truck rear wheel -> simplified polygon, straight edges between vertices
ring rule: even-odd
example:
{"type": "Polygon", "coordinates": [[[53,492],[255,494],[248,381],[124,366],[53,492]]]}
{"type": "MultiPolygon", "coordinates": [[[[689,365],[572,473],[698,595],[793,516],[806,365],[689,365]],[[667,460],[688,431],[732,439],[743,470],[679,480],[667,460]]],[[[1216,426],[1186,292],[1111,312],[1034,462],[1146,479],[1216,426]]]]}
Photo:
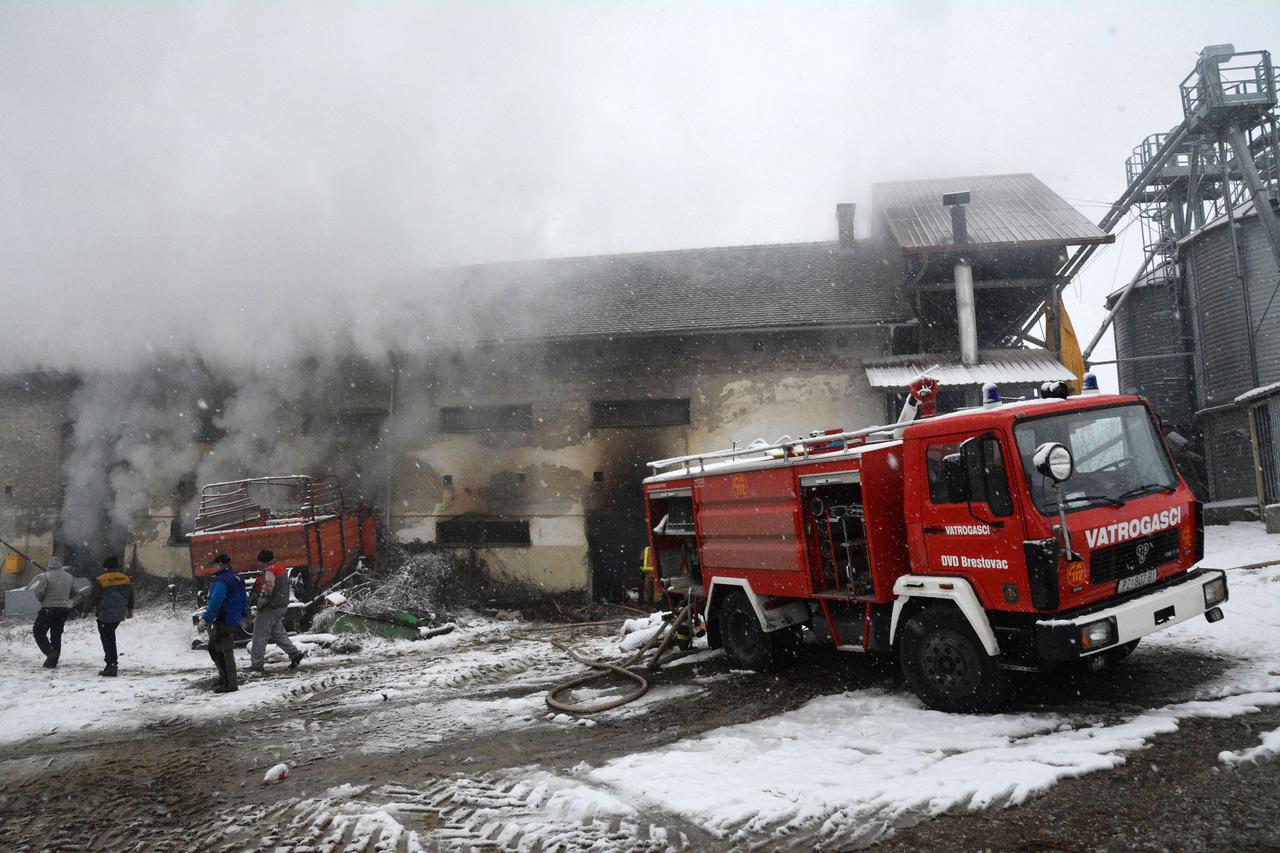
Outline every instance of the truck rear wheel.
{"type": "Polygon", "coordinates": [[[769,632],[765,632],[744,592],[736,590],[728,594],[719,610],[718,616],[720,637],[727,655],[732,662],[743,668],[766,672],[782,661],[791,645],[791,629],[769,632]]]}
{"type": "Polygon", "coordinates": [[[962,615],[954,609],[935,607],[918,612],[903,625],[900,649],[901,668],[910,688],[930,707],[940,711],[959,712],[994,709],[1003,705],[1008,701],[1009,688],[1007,675],[987,652],[962,615]]]}

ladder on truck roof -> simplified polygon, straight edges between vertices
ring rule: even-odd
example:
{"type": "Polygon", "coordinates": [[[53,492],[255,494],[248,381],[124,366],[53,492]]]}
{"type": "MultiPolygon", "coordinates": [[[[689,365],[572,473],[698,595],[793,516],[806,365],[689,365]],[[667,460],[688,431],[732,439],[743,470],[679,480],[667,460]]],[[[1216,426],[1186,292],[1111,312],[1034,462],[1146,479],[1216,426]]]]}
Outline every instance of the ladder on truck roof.
{"type": "Polygon", "coordinates": [[[250,489],[265,488],[279,488],[298,489],[302,494],[291,516],[313,519],[318,515],[334,514],[345,509],[345,502],[338,479],[331,475],[315,478],[305,475],[282,476],[250,478],[207,484],[202,490],[200,505],[193,527],[193,533],[228,527],[259,519],[264,508],[261,502],[254,499],[250,489]]]}
{"type": "Polygon", "coordinates": [[[786,435],[771,444],[758,440],[742,448],[734,447],[723,450],[692,454],[653,461],[647,463],[655,475],[679,466],[692,469],[692,463],[697,462],[699,471],[706,471],[706,460],[732,462],[742,457],[763,454],[768,458],[771,452],[780,450],[784,453],[777,458],[805,461],[812,454],[845,451],[856,447],[893,440],[899,437],[901,432],[911,422],[900,422],[849,431],[814,435],[796,440],[786,435]],[[832,450],[822,446],[838,443],[842,446],[832,450]]]}

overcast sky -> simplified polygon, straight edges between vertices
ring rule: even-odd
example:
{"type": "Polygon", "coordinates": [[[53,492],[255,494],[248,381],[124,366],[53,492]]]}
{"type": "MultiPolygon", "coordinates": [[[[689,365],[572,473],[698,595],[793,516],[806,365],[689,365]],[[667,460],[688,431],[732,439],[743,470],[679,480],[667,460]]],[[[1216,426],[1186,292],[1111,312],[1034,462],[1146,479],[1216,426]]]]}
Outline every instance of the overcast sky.
{"type": "MultiPolygon", "coordinates": [[[[1157,2],[637,3],[7,3],[0,6],[0,278],[8,364],[66,366],[128,362],[151,349],[242,354],[352,313],[376,327],[370,289],[433,265],[577,254],[834,238],[834,204],[858,202],[864,232],[873,180],[1030,171],[1096,221],[1124,186],[1124,160],[1138,141],[1179,121],[1178,85],[1205,44],[1233,41],[1240,50],[1280,49],[1280,2],[1157,2]]],[[[1135,227],[1088,270],[1073,308],[1082,339],[1096,328],[1102,296],[1139,261],[1135,227]]]]}

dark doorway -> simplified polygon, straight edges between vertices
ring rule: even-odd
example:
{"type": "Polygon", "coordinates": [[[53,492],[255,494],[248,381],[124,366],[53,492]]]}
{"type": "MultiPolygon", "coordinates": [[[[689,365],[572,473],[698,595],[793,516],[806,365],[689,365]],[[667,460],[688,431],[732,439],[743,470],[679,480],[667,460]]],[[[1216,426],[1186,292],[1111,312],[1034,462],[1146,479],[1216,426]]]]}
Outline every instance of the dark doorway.
{"type": "Polygon", "coordinates": [[[586,531],[592,570],[592,589],[595,600],[612,602],[625,601],[627,589],[638,588],[643,547],[648,544],[640,488],[637,484],[634,501],[587,514],[586,531]]]}
{"type": "Polygon", "coordinates": [[[670,429],[602,429],[606,450],[601,456],[601,470],[594,472],[586,518],[586,531],[592,575],[592,595],[596,601],[625,601],[627,589],[638,589],[640,582],[642,553],[648,542],[643,495],[643,480],[651,472],[646,465],[650,461],[672,455],[671,450],[682,445],[680,433],[670,429]]]}

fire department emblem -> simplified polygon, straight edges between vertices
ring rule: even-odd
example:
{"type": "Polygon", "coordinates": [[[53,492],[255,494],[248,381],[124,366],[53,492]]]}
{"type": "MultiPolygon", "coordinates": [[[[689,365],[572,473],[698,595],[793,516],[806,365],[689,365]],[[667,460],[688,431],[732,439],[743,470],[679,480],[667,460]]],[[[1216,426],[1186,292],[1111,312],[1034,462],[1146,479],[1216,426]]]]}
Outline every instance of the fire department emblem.
{"type": "Polygon", "coordinates": [[[1144,542],[1137,545],[1136,550],[1136,555],[1139,563],[1144,564],[1152,548],[1152,544],[1149,542],[1144,542]]]}
{"type": "Polygon", "coordinates": [[[745,497],[749,491],[748,478],[743,474],[736,474],[731,477],[731,488],[735,496],[740,497],[745,497]]]}
{"type": "Polygon", "coordinates": [[[1082,562],[1071,562],[1068,567],[1068,577],[1069,583],[1073,586],[1081,586],[1086,582],[1087,578],[1086,565],[1082,562]]]}

